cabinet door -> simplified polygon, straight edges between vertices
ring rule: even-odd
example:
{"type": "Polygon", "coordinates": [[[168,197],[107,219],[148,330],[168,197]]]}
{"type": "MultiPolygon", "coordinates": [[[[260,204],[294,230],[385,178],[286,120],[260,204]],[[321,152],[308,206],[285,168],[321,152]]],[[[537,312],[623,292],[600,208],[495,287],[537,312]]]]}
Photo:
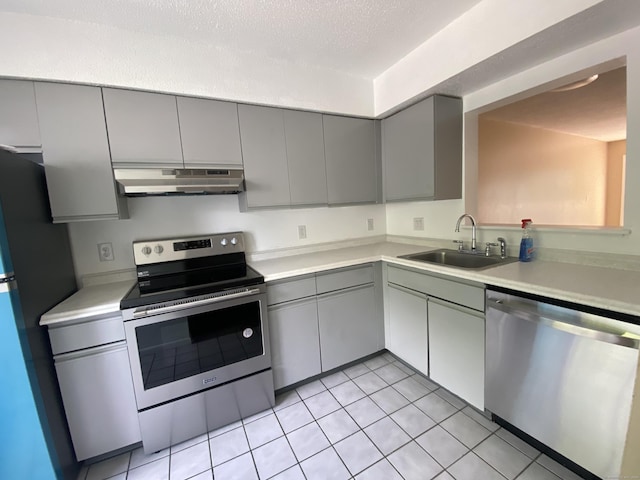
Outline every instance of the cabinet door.
{"type": "Polygon", "coordinates": [[[183,161],[175,96],[126,90],[103,88],[104,108],[113,163],[131,166],[165,166],[179,168],[183,168],[183,161]]]}
{"type": "Polygon", "coordinates": [[[445,199],[462,199],[462,162],[463,128],[462,99],[438,95],[434,97],[434,120],[435,124],[434,145],[435,170],[434,199],[438,200],[445,199]]]}
{"type": "Polygon", "coordinates": [[[323,134],[322,115],[308,112],[285,110],[284,115],[287,158],[291,198],[291,205],[318,205],[327,204],[327,188],[323,134]]]}
{"type": "Polygon", "coordinates": [[[388,301],[389,331],[387,337],[387,349],[405,361],[417,370],[425,375],[429,375],[429,348],[427,306],[427,296],[393,284],[388,284],[388,301]]]}
{"type": "Polygon", "coordinates": [[[283,110],[274,108],[245,105],[238,106],[246,190],[246,199],[247,207],[290,206],[289,181],[285,139],[283,110]]]}
{"type": "Polygon", "coordinates": [[[433,380],[476,407],[483,411],[484,406],[485,326],[484,314],[464,307],[430,298],[428,304],[429,330],[430,376],[433,380]]]}
{"type": "Polygon", "coordinates": [[[43,145],[43,155],[52,215],[55,222],[94,219],[114,219],[128,216],[124,199],[118,197],[113,177],[100,88],[87,86],[36,82],[35,87],[43,145]]]}
{"type": "Polygon", "coordinates": [[[103,347],[98,347],[75,353],[54,356],[56,369],[68,423],[76,455],[79,461],[113,451],[141,441],[138,417],[127,350],[125,341],[103,347]]]}
{"type": "Polygon", "coordinates": [[[40,147],[41,143],[34,90],[34,83],[30,81],[0,80],[0,144],[8,145],[19,148],[24,147],[40,147]]]}
{"type": "Polygon", "coordinates": [[[385,196],[385,200],[402,200],[432,198],[434,194],[434,98],[430,97],[382,121],[382,132],[385,196]]]}
{"type": "Polygon", "coordinates": [[[321,373],[317,309],[316,298],[292,302],[269,308],[269,327],[274,384],[276,389],[284,387],[321,373]]]}
{"type": "Polygon", "coordinates": [[[373,285],[367,285],[318,296],[318,311],[322,372],[327,371],[381,350],[383,345],[383,328],[378,318],[373,285]]]}
{"type": "Polygon", "coordinates": [[[233,166],[242,167],[242,158],[237,107],[236,103],[184,97],[177,97],[177,104],[183,155],[185,167],[190,168],[200,168],[204,166],[233,166]]]}
{"type": "Polygon", "coordinates": [[[327,178],[328,198],[329,204],[375,203],[377,196],[377,188],[378,168],[375,152],[375,136],[373,120],[327,115],[323,115],[324,136],[327,178]]]}

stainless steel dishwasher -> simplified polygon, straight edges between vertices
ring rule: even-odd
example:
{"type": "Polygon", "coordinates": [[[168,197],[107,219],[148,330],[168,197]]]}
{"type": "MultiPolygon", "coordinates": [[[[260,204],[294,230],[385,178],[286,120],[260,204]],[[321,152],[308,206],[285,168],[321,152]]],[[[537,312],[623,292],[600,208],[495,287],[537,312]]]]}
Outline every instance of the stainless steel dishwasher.
{"type": "Polygon", "coordinates": [[[640,338],[640,325],[501,292],[486,290],[486,377],[485,390],[487,410],[594,474],[604,478],[619,477],[627,431],[637,367],[640,338]]]}

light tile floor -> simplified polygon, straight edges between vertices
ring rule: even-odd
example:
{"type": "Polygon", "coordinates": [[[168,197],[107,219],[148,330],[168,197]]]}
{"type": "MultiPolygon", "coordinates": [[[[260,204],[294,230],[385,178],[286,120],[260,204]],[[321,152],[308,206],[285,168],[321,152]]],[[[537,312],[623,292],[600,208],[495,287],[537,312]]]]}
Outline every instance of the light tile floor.
{"type": "Polygon", "coordinates": [[[278,480],[349,480],[430,480],[494,480],[578,480],[577,476],[485,417],[455,396],[414,372],[389,354],[384,354],[307,384],[277,397],[275,408],[151,455],[146,455],[139,449],[83,468],[79,480],[262,480],[272,478],[278,480]]]}

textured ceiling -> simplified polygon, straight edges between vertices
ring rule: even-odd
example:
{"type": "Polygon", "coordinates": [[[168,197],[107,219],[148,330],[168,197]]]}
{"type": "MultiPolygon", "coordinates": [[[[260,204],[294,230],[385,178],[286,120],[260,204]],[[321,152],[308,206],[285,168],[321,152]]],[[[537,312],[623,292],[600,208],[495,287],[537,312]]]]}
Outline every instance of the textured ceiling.
{"type": "Polygon", "coordinates": [[[484,117],[572,134],[608,142],[626,138],[626,66],[600,75],[595,82],[578,89],[561,92],[547,92],[524,99],[485,113],[484,117]]]}
{"type": "Polygon", "coordinates": [[[272,58],[344,72],[367,78],[375,77],[481,0],[206,0],[1,0],[0,11],[45,16],[106,25],[132,31],[164,36],[174,36],[223,48],[266,55],[272,58]]]}

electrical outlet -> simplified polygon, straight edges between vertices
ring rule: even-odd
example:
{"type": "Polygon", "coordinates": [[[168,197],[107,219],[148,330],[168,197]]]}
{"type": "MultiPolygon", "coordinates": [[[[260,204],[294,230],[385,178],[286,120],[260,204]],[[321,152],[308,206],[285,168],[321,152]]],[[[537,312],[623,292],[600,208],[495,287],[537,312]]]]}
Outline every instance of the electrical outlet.
{"type": "Polygon", "coordinates": [[[112,261],[115,259],[112,245],[111,241],[106,243],[101,243],[97,245],[99,253],[99,260],[102,262],[108,261],[112,261]]]}
{"type": "Polygon", "coordinates": [[[420,231],[424,230],[424,218],[422,217],[414,217],[413,220],[413,230],[420,231]]]}
{"type": "Polygon", "coordinates": [[[367,221],[367,230],[369,231],[373,231],[374,229],[374,219],[372,218],[368,218],[367,221]]]}
{"type": "Polygon", "coordinates": [[[299,239],[306,239],[307,237],[306,225],[299,225],[298,228],[298,235],[299,239]]]}

